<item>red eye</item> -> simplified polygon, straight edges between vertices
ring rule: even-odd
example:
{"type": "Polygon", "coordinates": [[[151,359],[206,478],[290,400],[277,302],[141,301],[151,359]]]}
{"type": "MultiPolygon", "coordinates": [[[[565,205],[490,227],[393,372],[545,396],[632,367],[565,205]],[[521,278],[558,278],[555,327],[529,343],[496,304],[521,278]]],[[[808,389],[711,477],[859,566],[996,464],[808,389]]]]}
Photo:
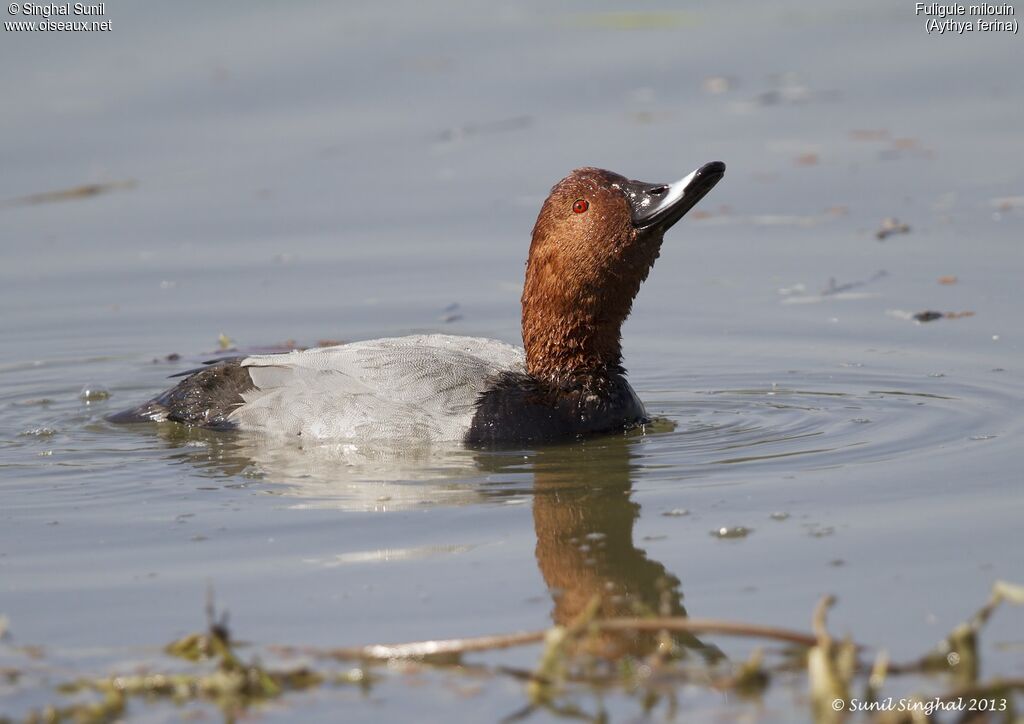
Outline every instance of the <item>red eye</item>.
{"type": "Polygon", "coordinates": [[[589,203],[584,199],[579,199],[574,202],[572,208],[574,213],[580,214],[586,212],[589,207],[589,203]]]}

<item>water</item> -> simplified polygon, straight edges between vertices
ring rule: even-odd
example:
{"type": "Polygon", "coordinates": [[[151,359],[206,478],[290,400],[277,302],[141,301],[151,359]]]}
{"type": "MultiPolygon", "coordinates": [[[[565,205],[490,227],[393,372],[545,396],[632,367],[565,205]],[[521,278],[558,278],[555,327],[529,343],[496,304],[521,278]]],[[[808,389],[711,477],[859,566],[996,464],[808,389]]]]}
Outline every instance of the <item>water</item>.
{"type": "MultiPolygon", "coordinates": [[[[1022,207],[1019,38],[999,35],[927,36],[909,4],[750,4],[725,9],[709,3],[670,13],[651,5],[625,14],[612,4],[555,10],[539,4],[487,10],[473,5],[371,7],[107,6],[115,30],[102,35],[4,33],[0,70],[5,89],[0,200],[100,183],[126,184],[86,199],[4,205],[0,235],[0,606],[16,642],[44,645],[47,671],[0,687],[0,712],[18,714],[55,698],[47,683],[159,659],[157,646],[203,626],[204,593],[211,584],[238,637],[259,644],[351,645],[539,629],[566,618],[594,591],[615,591],[657,608],[662,579],[688,613],[805,629],[820,594],[838,595],[831,628],[886,647],[897,661],[921,654],[982,603],[995,579],[1023,581],[1020,492],[1022,207]],[[111,427],[102,417],[161,390],[172,375],[216,354],[221,333],[243,349],[430,330],[518,341],[518,295],[530,228],[548,186],[574,167],[590,163],[653,182],[676,178],[717,157],[730,164],[726,178],[670,236],[623,332],[629,378],[657,421],[644,431],[566,446],[501,452],[279,448],[239,436],[111,427]],[[906,317],[927,310],[975,314],[918,324],[906,317]],[[909,224],[911,232],[875,239],[887,216],[909,224]],[[718,538],[722,528],[746,527],[746,536],[718,538]],[[110,398],[83,400],[85,390],[108,389],[110,398]]],[[[289,697],[264,712],[269,719],[329,719],[339,705],[353,718],[493,719],[523,706],[520,683],[429,673],[388,675],[367,695],[342,687],[289,697]]],[[[997,613],[983,639],[985,675],[1020,675],[1020,610],[997,613]]],[[[698,690],[683,697],[687,712],[711,718],[748,707],[698,690]]],[[[798,694],[773,688],[762,716],[784,720],[805,712],[798,694]]],[[[620,696],[606,702],[616,717],[636,715],[638,704],[620,696]]],[[[511,664],[531,668],[536,647],[503,654],[511,664]]],[[[133,710],[158,719],[178,715],[157,705],[133,710]]],[[[30,667],[7,651],[2,664],[30,667]]]]}

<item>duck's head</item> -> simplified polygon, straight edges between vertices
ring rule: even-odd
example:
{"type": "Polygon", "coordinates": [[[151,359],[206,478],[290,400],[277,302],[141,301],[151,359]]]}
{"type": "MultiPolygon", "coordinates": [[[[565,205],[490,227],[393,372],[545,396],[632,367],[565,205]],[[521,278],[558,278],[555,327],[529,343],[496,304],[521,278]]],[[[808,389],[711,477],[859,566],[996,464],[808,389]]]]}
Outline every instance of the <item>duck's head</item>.
{"type": "Polygon", "coordinates": [[[664,233],[685,215],[725,174],[724,162],[707,163],[676,183],[662,184],[634,181],[603,169],[579,168],[554,186],[542,207],[533,232],[522,299],[523,311],[522,328],[529,372],[535,376],[554,380],[616,371],[621,361],[621,325],[629,314],[632,302],[659,254],[664,233]]]}

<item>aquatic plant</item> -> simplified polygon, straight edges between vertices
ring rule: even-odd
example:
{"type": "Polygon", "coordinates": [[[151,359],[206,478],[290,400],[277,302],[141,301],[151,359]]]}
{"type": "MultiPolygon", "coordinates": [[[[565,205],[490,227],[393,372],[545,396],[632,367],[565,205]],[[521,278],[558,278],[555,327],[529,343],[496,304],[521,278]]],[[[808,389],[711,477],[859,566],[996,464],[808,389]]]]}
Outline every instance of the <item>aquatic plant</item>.
{"type": "MultiPolygon", "coordinates": [[[[53,694],[77,699],[31,711],[22,720],[27,723],[56,722],[96,723],[120,720],[133,708],[160,703],[213,705],[229,721],[272,700],[326,686],[350,685],[367,690],[394,672],[430,668],[472,678],[510,678],[523,683],[524,705],[504,718],[508,721],[524,719],[537,712],[592,721],[606,721],[601,699],[614,691],[634,699],[644,714],[660,707],[665,718],[677,718],[679,693],[685,685],[734,694],[738,699],[758,701],[780,676],[796,676],[803,684],[812,719],[822,723],[842,722],[853,714],[886,724],[926,721],[947,710],[965,713],[966,702],[988,702],[980,714],[1001,721],[1015,721],[1017,700],[1024,694],[1024,678],[981,680],[979,641],[983,628],[1002,603],[1024,605],[1024,586],[995,582],[990,598],[976,613],[953,629],[936,648],[907,663],[891,663],[885,649],[872,650],[847,638],[837,641],[828,630],[826,616],[836,599],[825,596],[813,610],[811,632],[726,620],[657,615],[601,618],[601,599],[595,597],[571,622],[542,630],[480,637],[334,648],[273,645],[261,647],[277,663],[265,666],[257,655],[247,660],[238,649],[251,647],[232,639],[225,616],[216,617],[212,603],[207,603],[207,630],[177,639],[164,647],[163,654],[185,668],[107,676],[84,676],[53,687],[53,694]],[[694,646],[695,636],[741,638],[762,641],[744,660],[733,660],[694,646]],[[506,649],[531,645],[540,647],[538,664],[531,670],[467,660],[506,649]],[[889,677],[910,675],[933,684],[929,695],[905,696],[898,707],[881,693],[889,677]],[[627,643],[610,649],[606,640],[618,638],[627,643]]],[[[38,647],[13,645],[9,634],[0,640],[0,653],[45,661],[46,652],[38,647]]],[[[11,687],[29,672],[10,667],[0,670],[11,687]]]]}

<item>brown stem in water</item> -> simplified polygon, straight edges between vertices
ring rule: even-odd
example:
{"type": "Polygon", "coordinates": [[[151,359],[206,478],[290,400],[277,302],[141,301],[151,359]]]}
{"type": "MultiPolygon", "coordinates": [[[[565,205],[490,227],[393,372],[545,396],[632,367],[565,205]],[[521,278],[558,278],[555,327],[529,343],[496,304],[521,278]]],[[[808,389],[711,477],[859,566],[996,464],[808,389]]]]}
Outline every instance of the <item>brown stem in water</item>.
{"type": "MultiPolygon", "coordinates": [[[[369,646],[325,649],[305,648],[281,648],[284,652],[293,651],[340,660],[387,660],[453,656],[474,652],[496,650],[538,643],[544,640],[547,630],[511,634],[369,646]]],[[[589,625],[600,631],[616,632],[633,631],[667,631],[700,634],[717,634],[744,637],[763,638],[808,647],[817,644],[816,637],[807,633],[774,627],[724,620],[675,617],[654,618],[617,618],[594,621],[589,625]]]]}

